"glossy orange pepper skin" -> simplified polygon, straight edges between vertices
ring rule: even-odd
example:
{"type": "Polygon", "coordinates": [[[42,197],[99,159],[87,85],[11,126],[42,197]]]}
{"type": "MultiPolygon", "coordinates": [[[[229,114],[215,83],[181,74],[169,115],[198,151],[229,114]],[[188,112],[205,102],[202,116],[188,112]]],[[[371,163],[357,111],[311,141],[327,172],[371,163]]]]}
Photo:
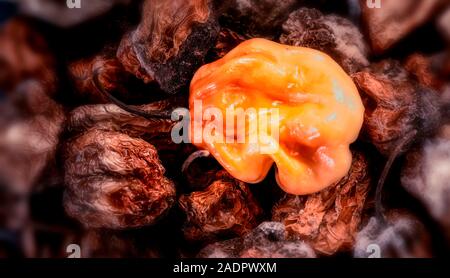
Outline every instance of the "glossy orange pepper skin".
{"type": "MultiPolygon", "coordinates": [[[[279,124],[278,151],[268,154],[262,153],[248,143],[206,142],[193,142],[196,146],[208,150],[227,171],[237,179],[250,183],[257,183],[264,179],[274,162],[277,169],[277,182],[282,189],[290,194],[302,195],[316,192],[338,181],[348,173],[352,159],[349,145],[357,139],[363,122],[364,108],[357,89],[352,80],[337,63],[324,53],[311,49],[284,45],[263,39],[252,39],[242,43],[222,58],[210,64],[205,65],[198,70],[192,80],[190,88],[190,109],[192,114],[195,101],[202,101],[203,110],[209,107],[215,107],[226,113],[226,109],[231,107],[250,108],[279,108],[279,124]]],[[[198,126],[205,126],[205,120],[199,122],[191,116],[190,134],[198,132],[198,126]]]]}

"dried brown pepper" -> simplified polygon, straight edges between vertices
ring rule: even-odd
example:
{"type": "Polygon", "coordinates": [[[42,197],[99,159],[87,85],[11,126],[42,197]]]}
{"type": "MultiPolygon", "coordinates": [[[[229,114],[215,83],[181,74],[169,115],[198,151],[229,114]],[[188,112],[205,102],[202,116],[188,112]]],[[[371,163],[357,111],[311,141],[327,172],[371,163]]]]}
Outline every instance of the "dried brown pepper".
{"type": "Polygon", "coordinates": [[[238,45],[245,40],[245,37],[227,28],[221,28],[215,45],[210,51],[207,58],[211,62],[221,58],[238,45]]]}
{"type": "Polygon", "coordinates": [[[181,0],[169,1],[145,0],[141,22],[134,32],[125,35],[117,52],[117,56],[127,71],[147,82],[155,81],[163,91],[173,94],[188,85],[195,71],[201,64],[209,49],[214,45],[219,29],[211,4],[209,0],[181,0]]]}
{"type": "Polygon", "coordinates": [[[345,18],[335,15],[324,15],[317,9],[302,8],[291,13],[282,27],[282,34],[280,37],[280,43],[296,46],[300,46],[312,48],[323,51],[331,56],[349,73],[353,73],[369,65],[368,58],[368,48],[360,31],[352,22],[345,18]]]}
{"type": "Polygon", "coordinates": [[[369,68],[352,76],[359,89],[366,108],[362,133],[364,138],[371,142],[379,152],[388,158],[378,181],[376,192],[376,213],[382,222],[383,217],[382,194],[385,181],[394,162],[398,156],[404,153],[414,144],[435,131],[441,123],[444,108],[441,103],[437,93],[433,90],[418,83],[411,76],[396,60],[385,60],[376,64],[372,64],[369,68]]]}
{"type": "Polygon", "coordinates": [[[173,182],[164,176],[165,170],[160,161],[156,150],[152,145],[141,139],[137,139],[118,132],[91,129],[77,137],[73,138],[65,145],[65,183],[67,187],[65,192],[64,205],[67,213],[78,220],[86,226],[119,229],[137,227],[153,224],[171,207],[175,199],[175,188],[173,182]]]}
{"type": "Polygon", "coordinates": [[[354,242],[362,216],[362,212],[369,190],[371,181],[368,162],[364,154],[360,152],[354,152],[352,166],[349,172],[342,180],[322,191],[308,196],[296,196],[286,194],[274,207],[272,213],[272,220],[284,223],[288,238],[299,240],[303,240],[311,245],[317,252],[322,254],[331,255],[339,251],[349,250],[354,242]]]}
{"type": "Polygon", "coordinates": [[[281,24],[286,20],[290,12],[300,4],[300,1],[294,0],[234,0],[230,1],[222,1],[220,8],[219,8],[222,12],[220,19],[222,25],[242,34],[247,38],[251,38],[260,37],[270,39],[275,39],[276,36],[281,28],[281,24]]]}
{"type": "MultiPolygon", "coordinates": [[[[150,143],[157,148],[160,157],[166,167],[169,166],[178,171],[181,166],[183,156],[188,156],[192,149],[190,145],[180,144],[175,144],[171,137],[171,131],[175,123],[168,118],[154,117],[142,117],[126,111],[114,104],[99,104],[95,105],[86,105],[78,107],[69,113],[67,128],[67,132],[69,136],[79,134],[93,128],[99,130],[120,132],[135,138],[140,138],[150,143]]],[[[127,106],[138,110],[151,116],[155,113],[162,114],[166,113],[169,114],[175,108],[183,105],[184,101],[182,97],[176,97],[160,101],[157,101],[149,104],[136,106],[127,106]]]]}
{"type": "Polygon", "coordinates": [[[286,239],[284,225],[278,222],[263,222],[250,233],[241,238],[233,239],[221,242],[217,242],[209,245],[200,251],[197,257],[204,258],[315,258],[316,255],[313,249],[306,243],[302,241],[293,241],[286,239]]]}
{"type": "Polygon", "coordinates": [[[262,211],[252,194],[247,184],[237,180],[225,173],[222,176],[229,177],[214,181],[203,191],[199,191],[180,197],[179,202],[180,206],[187,216],[187,219],[183,228],[185,238],[189,240],[210,240],[222,236],[241,236],[252,230],[257,224],[258,217],[261,215],[262,211]]]}
{"type": "Polygon", "coordinates": [[[369,68],[353,75],[353,79],[360,90],[366,110],[363,128],[363,136],[376,146],[379,152],[386,156],[392,155],[395,148],[399,146],[401,140],[406,140],[398,155],[406,150],[420,135],[429,134],[439,126],[441,116],[440,112],[441,106],[439,98],[436,92],[417,83],[409,74],[398,62],[391,60],[385,60],[379,63],[374,64],[369,68]],[[412,135],[415,131],[416,135],[412,135]]]}

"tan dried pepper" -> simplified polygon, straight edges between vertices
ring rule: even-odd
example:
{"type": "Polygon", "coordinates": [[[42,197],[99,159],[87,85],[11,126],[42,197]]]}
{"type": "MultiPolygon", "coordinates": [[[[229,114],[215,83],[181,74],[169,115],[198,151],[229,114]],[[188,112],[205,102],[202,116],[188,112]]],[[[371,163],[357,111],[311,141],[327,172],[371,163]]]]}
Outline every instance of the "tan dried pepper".
{"type": "Polygon", "coordinates": [[[393,60],[385,60],[371,66],[364,71],[354,74],[353,78],[359,89],[366,109],[364,118],[362,137],[372,143],[380,153],[388,158],[378,181],[375,195],[375,211],[380,222],[383,218],[382,194],[385,182],[390,170],[396,158],[404,153],[425,137],[434,132],[440,125],[446,109],[435,91],[419,83],[397,62],[393,60]]]}
{"type": "MultiPolygon", "coordinates": [[[[190,145],[176,144],[172,141],[171,134],[171,130],[176,123],[167,118],[144,118],[126,111],[122,109],[114,104],[100,104],[96,105],[85,105],[77,108],[70,112],[67,128],[69,135],[74,135],[79,134],[93,128],[98,130],[111,131],[115,131],[129,135],[129,136],[143,139],[155,146],[161,159],[165,163],[165,167],[170,166],[178,171],[181,166],[183,156],[187,156],[190,151],[190,145]]],[[[128,106],[131,108],[150,114],[155,113],[168,114],[176,107],[182,106],[184,101],[182,97],[177,97],[138,106],[128,106]]]]}
{"type": "Polygon", "coordinates": [[[64,205],[67,213],[78,220],[86,226],[119,229],[137,227],[153,224],[171,207],[175,199],[175,190],[173,182],[164,176],[165,169],[160,163],[156,149],[152,145],[141,139],[137,139],[117,132],[92,129],[68,141],[65,150],[65,183],[67,187],[64,200],[64,205]]]}
{"type": "Polygon", "coordinates": [[[252,194],[247,184],[239,181],[224,173],[223,176],[229,178],[224,178],[215,181],[211,184],[203,191],[199,191],[180,197],[179,202],[180,206],[187,215],[187,219],[183,228],[185,238],[189,240],[208,240],[223,236],[240,236],[245,234],[256,226],[258,218],[262,211],[252,194]]]}
{"type": "Polygon", "coordinates": [[[322,254],[331,255],[339,251],[349,250],[353,245],[358,228],[361,221],[363,207],[368,193],[371,180],[368,167],[368,162],[364,154],[360,152],[353,152],[354,156],[352,166],[348,174],[342,180],[322,191],[308,196],[303,196],[285,195],[274,207],[272,213],[272,220],[284,223],[289,238],[303,240],[310,244],[317,252],[322,254]]]}
{"type": "Polygon", "coordinates": [[[290,12],[300,5],[301,1],[293,0],[233,0],[229,1],[216,1],[221,3],[220,9],[224,10],[220,19],[222,25],[242,34],[247,38],[253,38],[258,37],[270,39],[275,39],[281,28],[282,23],[286,20],[290,12]]]}
{"type": "Polygon", "coordinates": [[[404,152],[418,138],[425,134],[429,134],[439,126],[441,115],[441,107],[438,94],[434,91],[417,83],[409,74],[398,62],[391,60],[384,60],[361,72],[354,74],[353,78],[360,91],[366,109],[363,130],[363,136],[376,146],[379,152],[386,156],[394,155],[396,156],[404,152]],[[394,150],[400,146],[401,148],[396,154],[394,150]]]}

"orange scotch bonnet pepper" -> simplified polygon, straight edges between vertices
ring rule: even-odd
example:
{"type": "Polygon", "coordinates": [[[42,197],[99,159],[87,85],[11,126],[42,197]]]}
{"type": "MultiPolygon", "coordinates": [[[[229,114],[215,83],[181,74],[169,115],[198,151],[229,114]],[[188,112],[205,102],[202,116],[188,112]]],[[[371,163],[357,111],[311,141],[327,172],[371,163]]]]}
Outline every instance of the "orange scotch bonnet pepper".
{"type": "MultiPolygon", "coordinates": [[[[247,183],[257,183],[263,180],[274,163],[276,164],[276,176],[279,186],[288,193],[299,195],[310,194],[321,190],[338,181],[346,175],[350,168],[352,158],[349,145],[356,140],[362,126],[364,115],[364,108],[358,91],[352,80],[336,62],[326,54],[313,49],[283,45],[263,39],[251,39],[240,44],[221,59],[201,67],[196,73],[191,82],[189,103],[191,115],[196,109],[195,105],[201,101],[203,113],[208,108],[219,109],[224,115],[232,109],[255,109],[256,115],[267,114],[267,109],[277,108],[278,117],[276,118],[278,130],[277,138],[271,137],[268,144],[276,147],[274,152],[261,152],[261,141],[253,142],[246,141],[236,142],[192,139],[196,132],[202,134],[202,128],[212,124],[227,139],[237,129],[231,130],[210,117],[191,117],[189,136],[196,146],[209,151],[232,176],[247,183]]],[[[259,120],[246,114],[245,120],[246,126],[259,120]]],[[[241,137],[248,139],[255,130],[248,128],[241,137]]],[[[230,118],[236,119],[237,113],[230,118]]]]}

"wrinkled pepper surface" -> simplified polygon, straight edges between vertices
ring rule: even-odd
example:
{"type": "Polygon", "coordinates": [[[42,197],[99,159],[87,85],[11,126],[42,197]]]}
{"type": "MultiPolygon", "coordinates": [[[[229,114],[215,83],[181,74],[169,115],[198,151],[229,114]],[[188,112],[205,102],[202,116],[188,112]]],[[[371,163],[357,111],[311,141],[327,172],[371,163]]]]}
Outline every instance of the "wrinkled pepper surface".
{"type": "MultiPolygon", "coordinates": [[[[358,91],[352,80],[334,60],[322,52],[313,49],[283,45],[263,39],[251,39],[240,44],[221,59],[201,67],[193,77],[190,87],[190,137],[195,146],[208,150],[231,175],[240,180],[250,183],[257,183],[264,179],[273,164],[276,163],[276,176],[279,186],[285,191],[292,194],[301,195],[317,192],[340,180],[349,170],[352,159],[349,145],[357,139],[363,122],[364,108],[358,91]],[[264,143],[276,148],[271,152],[261,152],[263,141],[249,142],[250,140],[229,142],[228,140],[198,140],[198,134],[204,132],[205,127],[216,122],[213,117],[197,117],[191,116],[201,100],[202,113],[212,107],[223,112],[223,119],[229,119],[228,112],[238,108],[256,110],[256,118],[274,107],[278,112],[277,122],[278,132],[277,137],[270,137],[272,129],[268,129],[264,143]]],[[[222,132],[223,138],[236,137],[235,131],[217,121],[216,132],[222,132]]],[[[245,126],[258,121],[255,117],[245,114],[245,126]]],[[[248,140],[256,129],[246,128],[243,137],[248,140]]],[[[237,121],[238,114],[230,116],[237,121]]]]}

